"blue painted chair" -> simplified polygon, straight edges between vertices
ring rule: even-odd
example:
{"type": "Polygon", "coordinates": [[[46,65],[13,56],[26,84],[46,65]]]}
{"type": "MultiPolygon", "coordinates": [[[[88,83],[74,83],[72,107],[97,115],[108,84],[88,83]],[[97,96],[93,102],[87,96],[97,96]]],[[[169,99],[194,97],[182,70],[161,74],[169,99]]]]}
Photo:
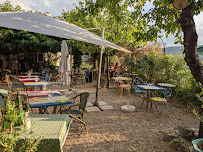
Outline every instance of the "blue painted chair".
{"type": "Polygon", "coordinates": [[[139,77],[135,77],[135,80],[134,78],[133,83],[135,91],[135,96],[134,100],[135,100],[137,95],[141,95],[142,99],[143,98],[141,106],[142,107],[145,97],[144,95],[146,94],[146,91],[142,89],[136,87],[136,85],[144,85],[145,84],[143,80],[139,77]]]}

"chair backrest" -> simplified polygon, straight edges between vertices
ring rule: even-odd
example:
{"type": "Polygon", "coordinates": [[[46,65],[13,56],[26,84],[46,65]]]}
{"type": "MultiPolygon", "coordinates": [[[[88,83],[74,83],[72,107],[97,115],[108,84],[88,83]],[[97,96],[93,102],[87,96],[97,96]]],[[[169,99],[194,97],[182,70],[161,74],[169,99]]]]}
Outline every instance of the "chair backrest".
{"type": "Polygon", "coordinates": [[[12,82],[11,83],[9,75],[6,75],[6,79],[8,86],[9,90],[11,90],[12,82]]]}
{"type": "Polygon", "coordinates": [[[159,96],[164,98],[168,100],[171,96],[172,96],[170,91],[167,89],[168,90],[161,91],[159,94],[159,96]]]}
{"type": "Polygon", "coordinates": [[[125,77],[129,77],[131,76],[127,73],[125,73],[121,76],[125,77]]]}
{"type": "Polygon", "coordinates": [[[48,72],[45,77],[45,81],[50,82],[50,81],[52,77],[52,73],[48,74],[48,72]]]}
{"type": "Polygon", "coordinates": [[[113,73],[113,77],[121,77],[121,74],[116,71],[116,72],[113,73]]]}
{"type": "Polygon", "coordinates": [[[139,77],[135,77],[134,81],[133,79],[133,84],[136,85],[143,85],[144,83],[144,81],[139,77]]]}
{"type": "Polygon", "coordinates": [[[87,92],[83,92],[85,93],[82,93],[78,96],[80,96],[80,103],[83,102],[83,103],[79,105],[79,109],[81,109],[83,113],[86,107],[86,105],[89,95],[89,93],[87,92]]]}
{"type": "Polygon", "coordinates": [[[167,100],[172,96],[169,90],[164,90],[160,91],[157,91],[151,92],[151,94],[153,97],[157,97],[164,98],[167,100]]]}

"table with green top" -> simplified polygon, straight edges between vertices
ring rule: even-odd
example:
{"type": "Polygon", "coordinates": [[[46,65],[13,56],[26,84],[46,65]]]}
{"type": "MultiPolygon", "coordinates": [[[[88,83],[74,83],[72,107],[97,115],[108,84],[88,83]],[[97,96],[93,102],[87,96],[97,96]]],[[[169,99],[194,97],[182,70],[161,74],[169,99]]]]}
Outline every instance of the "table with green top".
{"type": "Polygon", "coordinates": [[[29,129],[25,132],[20,135],[20,138],[21,140],[25,138],[25,137],[29,139],[33,138],[33,137],[37,139],[38,138],[42,135],[42,139],[39,143],[37,147],[38,148],[38,152],[62,152],[63,150],[62,148],[66,139],[69,129],[70,125],[72,121],[68,115],[69,114],[60,114],[62,115],[51,114],[45,115],[47,114],[30,114],[31,124],[31,128],[29,129]],[[29,135],[30,131],[34,132],[31,135],[30,133],[29,135]]]}

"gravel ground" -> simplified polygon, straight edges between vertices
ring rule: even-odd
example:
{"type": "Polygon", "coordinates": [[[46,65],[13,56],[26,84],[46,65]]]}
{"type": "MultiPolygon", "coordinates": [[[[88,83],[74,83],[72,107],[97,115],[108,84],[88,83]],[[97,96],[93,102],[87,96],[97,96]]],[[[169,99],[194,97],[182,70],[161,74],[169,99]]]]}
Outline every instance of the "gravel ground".
{"type": "MultiPolygon", "coordinates": [[[[112,110],[98,111],[85,113],[84,118],[87,124],[89,134],[86,136],[84,126],[79,123],[72,123],[66,140],[62,150],[67,151],[76,152],[83,151],[92,151],[105,152],[109,151],[112,152],[116,151],[121,152],[128,152],[132,151],[141,152],[172,152],[174,151],[167,142],[163,141],[163,132],[177,127],[183,125],[197,130],[199,126],[199,121],[197,117],[192,113],[193,108],[184,106],[179,104],[174,101],[169,101],[169,116],[166,115],[165,111],[165,107],[159,106],[160,112],[158,115],[155,111],[155,107],[154,106],[146,112],[144,107],[144,105],[142,109],[140,106],[141,102],[141,98],[139,97],[134,98],[134,93],[129,97],[124,93],[123,97],[120,97],[115,88],[109,89],[101,89],[99,92],[99,101],[103,101],[116,108],[112,110]],[[121,106],[125,105],[128,100],[132,106],[133,104],[136,108],[136,111],[131,113],[121,111],[121,106]]],[[[89,83],[85,85],[78,86],[79,91],[82,92],[88,91],[91,94],[88,101],[93,103],[95,100],[95,92],[96,90],[94,86],[96,84],[89,83]]],[[[0,84],[0,88],[7,88],[7,85],[0,84]]],[[[36,111],[32,111],[35,113],[36,111]]]]}
{"type": "MultiPolygon", "coordinates": [[[[133,93],[129,98],[125,93],[123,97],[120,97],[116,90],[117,89],[101,89],[99,93],[99,101],[104,101],[115,108],[114,110],[110,110],[91,112],[85,113],[84,117],[86,121],[88,129],[89,134],[86,136],[84,128],[81,124],[76,123],[72,123],[64,147],[64,151],[78,152],[79,151],[105,151],[117,151],[121,152],[125,151],[127,152],[131,151],[142,152],[172,152],[174,151],[167,142],[163,141],[163,132],[177,127],[183,125],[196,130],[199,126],[199,121],[197,117],[192,113],[193,109],[182,105],[180,105],[173,101],[169,101],[169,118],[166,114],[165,106],[159,106],[160,113],[157,114],[154,106],[146,112],[144,106],[141,108],[141,97],[135,97],[133,93]],[[136,108],[136,111],[131,113],[127,113],[120,110],[121,106],[125,105],[128,100],[132,106],[133,104],[136,108]]],[[[93,103],[95,100],[95,94],[96,88],[91,84],[87,85],[78,87],[80,91],[86,91],[90,92],[90,97],[88,101],[93,103]]]]}

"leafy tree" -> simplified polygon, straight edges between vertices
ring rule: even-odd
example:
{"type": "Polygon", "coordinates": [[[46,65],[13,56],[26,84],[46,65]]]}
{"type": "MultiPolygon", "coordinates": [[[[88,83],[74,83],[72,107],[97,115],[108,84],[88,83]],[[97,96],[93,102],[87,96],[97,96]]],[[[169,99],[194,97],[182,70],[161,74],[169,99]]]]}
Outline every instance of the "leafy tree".
{"type": "MultiPolygon", "coordinates": [[[[56,52],[60,51],[61,40],[63,40],[61,38],[57,38],[48,36],[42,34],[32,33],[25,31],[12,30],[10,29],[0,28],[0,44],[1,54],[5,55],[14,54],[26,53],[31,54],[41,53],[48,52],[56,53],[56,52]]],[[[5,11],[23,11],[23,10],[19,5],[15,6],[15,7],[11,5],[9,1],[3,2],[5,3],[0,4],[0,12],[5,11]]]]}
{"type": "MultiPolygon", "coordinates": [[[[176,43],[180,43],[184,45],[185,60],[190,69],[192,74],[197,82],[203,83],[203,69],[197,54],[197,41],[198,37],[195,26],[194,17],[202,12],[203,6],[203,0],[187,0],[187,5],[184,9],[180,10],[174,8],[172,4],[174,0],[118,0],[114,1],[108,0],[98,0],[94,1],[90,0],[85,0],[85,4],[84,4],[82,9],[85,14],[96,14],[102,11],[108,12],[116,17],[114,18],[119,18],[117,14],[120,14],[120,10],[119,8],[125,5],[129,7],[133,8],[132,14],[133,14],[132,18],[136,24],[136,22],[141,23],[140,28],[145,28],[149,31],[146,33],[153,37],[157,37],[158,33],[161,32],[161,29],[165,30],[167,36],[171,34],[175,35],[176,39],[176,43]],[[150,10],[145,12],[144,7],[148,2],[152,2],[153,6],[150,10]]],[[[199,137],[203,137],[203,125],[200,125],[199,137]]],[[[145,41],[145,36],[141,34],[139,36],[145,41]]]]}

